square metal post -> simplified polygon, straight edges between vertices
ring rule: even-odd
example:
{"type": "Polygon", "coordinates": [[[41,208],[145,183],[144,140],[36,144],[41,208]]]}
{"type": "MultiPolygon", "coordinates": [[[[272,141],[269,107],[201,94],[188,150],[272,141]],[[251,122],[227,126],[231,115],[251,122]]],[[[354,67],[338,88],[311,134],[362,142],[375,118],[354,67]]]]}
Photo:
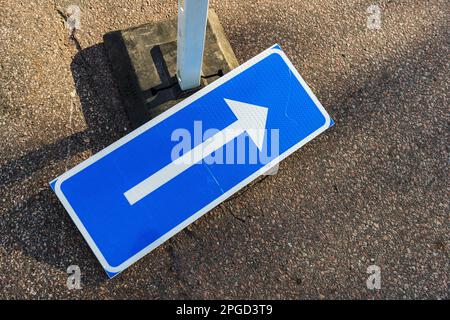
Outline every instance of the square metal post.
{"type": "Polygon", "coordinates": [[[204,48],[207,19],[208,5],[209,0],[179,0],[178,5],[178,23],[177,46],[177,77],[182,90],[191,89],[200,86],[200,81],[204,48]]]}

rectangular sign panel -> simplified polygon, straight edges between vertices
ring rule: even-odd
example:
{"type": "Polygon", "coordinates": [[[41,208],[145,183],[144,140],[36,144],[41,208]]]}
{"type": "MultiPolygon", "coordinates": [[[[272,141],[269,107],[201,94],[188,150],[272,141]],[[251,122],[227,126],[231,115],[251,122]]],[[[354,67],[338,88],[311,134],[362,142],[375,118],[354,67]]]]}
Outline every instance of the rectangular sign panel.
{"type": "Polygon", "coordinates": [[[332,120],[278,45],[268,49],[137,129],[49,183],[110,277],[116,275],[265,172],[296,150],[331,126],[332,120]]]}

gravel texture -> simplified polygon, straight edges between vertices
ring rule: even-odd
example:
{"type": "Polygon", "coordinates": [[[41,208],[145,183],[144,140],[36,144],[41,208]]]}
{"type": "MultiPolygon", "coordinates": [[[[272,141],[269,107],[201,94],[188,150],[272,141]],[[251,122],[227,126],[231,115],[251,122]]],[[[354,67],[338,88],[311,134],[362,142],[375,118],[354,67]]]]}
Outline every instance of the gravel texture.
{"type": "Polygon", "coordinates": [[[284,161],[276,175],[270,176],[240,195],[218,207],[114,279],[109,280],[65,211],[47,185],[49,181],[124,135],[129,128],[102,44],[103,33],[177,15],[176,1],[99,1],[0,0],[0,298],[102,298],[246,298],[313,299],[449,298],[449,56],[449,3],[444,0],[361,0],[211,1],[211,6],[217,13],[239,60],[243,62],[275,43],[280,44],[336,122],[334,127],[284,161]],[[62,13],[70,3],[81,6],[81,30],[76,32],[76,41],[71,40],[62,13]],[[373,291],[366,288],[367,266],[379,265],[382,271],[381,289],[373,291]],[[68,265],[79,265],[82,275],[82,290],[69,290],[66,285],[68,265]],[[382,13],[381,30],[367,28],[367,6],[378,3],[382,13]]]}

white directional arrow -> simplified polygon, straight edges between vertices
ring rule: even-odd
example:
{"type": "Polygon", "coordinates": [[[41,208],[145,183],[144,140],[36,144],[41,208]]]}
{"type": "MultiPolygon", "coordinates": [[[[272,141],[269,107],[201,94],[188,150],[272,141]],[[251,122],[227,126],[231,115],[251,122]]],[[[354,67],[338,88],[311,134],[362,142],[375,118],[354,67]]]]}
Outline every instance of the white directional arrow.
{"type": "Polygon", "coordinates": [[[264,107],[241,102],[228,99],[224,99],[237,118],[237,120],[227,127],[195,147],[155,173],[124,193],[124,195],[131,206],[180,174],[210,154],[217,150],[246,131],[260,151],[264,141],[264,131],[266,124],[268,109],[264,107]]]}

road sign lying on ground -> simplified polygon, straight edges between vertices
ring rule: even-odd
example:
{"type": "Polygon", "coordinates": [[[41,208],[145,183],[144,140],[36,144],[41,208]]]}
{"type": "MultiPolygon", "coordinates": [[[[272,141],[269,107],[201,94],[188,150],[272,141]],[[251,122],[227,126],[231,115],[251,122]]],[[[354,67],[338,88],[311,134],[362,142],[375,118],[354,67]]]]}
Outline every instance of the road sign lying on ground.
{"type": "Polygon", "coordinates": [[[83,162],[54,180],[50,184],[107,273],[111,277],[120,272],[277,164],[282,160],[331,126],[333,121],[278,45],[268,49],[83,162]]]}

